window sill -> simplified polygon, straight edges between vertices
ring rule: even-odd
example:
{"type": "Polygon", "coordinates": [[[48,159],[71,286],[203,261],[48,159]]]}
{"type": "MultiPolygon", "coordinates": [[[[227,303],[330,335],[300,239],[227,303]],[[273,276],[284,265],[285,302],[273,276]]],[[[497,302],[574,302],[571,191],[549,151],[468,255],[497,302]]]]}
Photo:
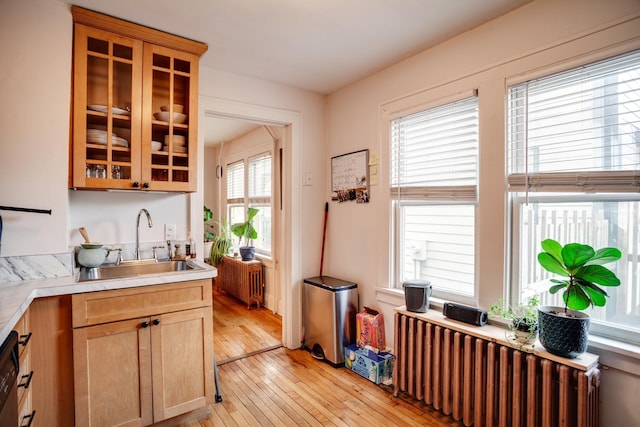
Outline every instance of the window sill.
{"type": "Polygon", "coordinates": [[[601,364],[622,371],[638,376],[640,376],[640,346],[596,335],[589,335],[589,346],[588,351],[595,354],[599,355],[601,364]]]}
{"type": "MultiPolygon", "coordinates": [[[[589,346],[588,351],[599,356],[602,365],[640,376],[640,346],[604,337],[591,334],[589,338],[589,346]]],[[[399,289],[394,289],[378,287],[376,290],[376,297],[379,302],[389,304],[397,307],[405,305],[404,292],[399,289]]],[[[430,299],[430,308],[441,311],[445,300],[432,297],[430,299]]],[[[491,321],[492,324],[498,326],[500,322],[491,321]]]]}

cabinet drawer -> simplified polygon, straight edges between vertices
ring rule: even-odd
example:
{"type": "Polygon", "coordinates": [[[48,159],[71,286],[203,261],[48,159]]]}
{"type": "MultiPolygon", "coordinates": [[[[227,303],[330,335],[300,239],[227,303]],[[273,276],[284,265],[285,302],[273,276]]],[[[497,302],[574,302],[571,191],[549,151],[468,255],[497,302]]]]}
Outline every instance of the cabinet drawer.
{"type": "Polygon", "coordinates": [[[29,343],[31,336],[29,321],[29,311],[26,311],[17,323],[13,329],[18,333],[19,337],[18,339],[19,343],[19,354],[22,355],[24,351],[27,347],[29,343]]]}
{"type": "Polygon", "coordinates": [[[156,285],[119,290],[101,291],[82,294],[72,295],[72,324],[74,328],[152,315],[212,305],[211,280],[200,280],[161,285],[156,285]]]}
{"type": "Polygon", "coordinates": [[[20,402],[18,412],[19,413],[18,420],[19,420],[18,427],[25,427],[34,425],[36,424],[32,424],[35,416],[35,412],[32,407],[32,398],[30,392],[25,395],[23,400],[20,402]]]}
{"type": "Polygon", "coordinates": [[[20,355],[19,362],[19,373],[17,378],[18,388],[18,400],[19,402],[23,399],[25,394],[28,394],[32,387],[32,381],[33,373],[32,368],[30,351],[25,351],[20,355]]]}

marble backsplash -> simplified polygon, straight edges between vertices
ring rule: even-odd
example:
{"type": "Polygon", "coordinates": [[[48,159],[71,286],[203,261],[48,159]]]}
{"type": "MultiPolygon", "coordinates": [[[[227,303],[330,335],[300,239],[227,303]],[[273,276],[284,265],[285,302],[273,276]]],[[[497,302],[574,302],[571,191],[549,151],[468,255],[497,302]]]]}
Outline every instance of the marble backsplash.
{"type": "Polygon", "coordinates": [[[70,251],[69,253],[45,255],[14,256],[4,257],[0,257],[0,284],[21,281],[63,277],[72,275],[74,267],[73,255],[70,251]]]}
{"type": "MultiPolygon", "coordinates": [[[[73,275],[76,265],[78,246],[67,253],[57,254],[0,257],[0,284],[20,281],[55,278],[73,275]]],[[[142,259],[152,258],[155,246],[158,258],[168,258],[169,254],[166,248],[166,242],[146,242],[140,245],[142,259]]],[[[105,245],[106,248],[121,248],[123,260],[130,260],[135,258],[135,244],[121,244],[105,245]]],[[[116,261],[117,252],[111,252],[104,263],[112,263],[116,261]]],[[[178,243],[183,251],[185,242],[177,241],[172,244],[178,243]]],[[[172,254],[175,253],[175,247],[172,247],[172,254]]]]}

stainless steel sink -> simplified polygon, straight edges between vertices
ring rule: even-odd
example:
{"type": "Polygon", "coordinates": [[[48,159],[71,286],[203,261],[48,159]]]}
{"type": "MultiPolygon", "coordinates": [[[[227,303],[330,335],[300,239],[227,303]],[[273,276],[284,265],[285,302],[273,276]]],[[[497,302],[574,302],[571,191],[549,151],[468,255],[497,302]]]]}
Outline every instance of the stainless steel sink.
{"type": "Polygon", "coordinates": [[[185,261],[165,261],[144,260],[140,261],[125,261],[117,265],[110,265],[91,268],[81,267],[78,281],[81,282],[121,278],[127,278],[151,275],[155,275],[193,270],[201,270],[202,268],[195,264],[185,261]]]}

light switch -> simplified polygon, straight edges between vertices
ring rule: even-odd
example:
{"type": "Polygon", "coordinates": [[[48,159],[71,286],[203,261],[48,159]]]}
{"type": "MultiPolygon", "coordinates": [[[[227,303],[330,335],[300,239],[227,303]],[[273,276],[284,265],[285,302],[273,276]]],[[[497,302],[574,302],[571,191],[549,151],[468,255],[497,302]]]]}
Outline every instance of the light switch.
{"type": "Polygon", "coordinates": [[[312,176],[310,172],[305,172],[304,175],[304,184],[305,186],[309,186],[312,185],[312,176]]]}

